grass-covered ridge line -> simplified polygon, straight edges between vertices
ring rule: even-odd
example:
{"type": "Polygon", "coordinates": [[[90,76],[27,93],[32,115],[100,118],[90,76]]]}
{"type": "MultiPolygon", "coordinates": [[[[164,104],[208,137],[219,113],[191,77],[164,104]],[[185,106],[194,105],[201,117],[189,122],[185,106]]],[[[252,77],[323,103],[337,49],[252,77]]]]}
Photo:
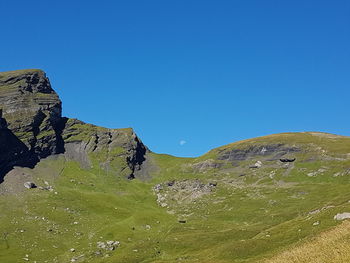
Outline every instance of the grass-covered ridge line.
{"type": "MultiPolygon", "coordinates": [[[[134,136],[131,128],[115,133],[120,143],[108,148],[97,148],[88,155],[92,166],[86,168],[62,155],[42,160],[35,169],[18,168],[17,172],[26,174],[39,186],[45,187],[45,181],[52,186],[53,191],[33,189],[0,196],[0,207],[5,213],[0,214],[0,262],[21,262],[25,258],[39,262],[92,262],[154,262],[161,263],[178,262],[195,263],[264,262],[268,260],[275,262],[284,257],[284,250],[302,248],[330,229],[341,227],[340,222],[332,219],[337,213],[350,212],[349,194],[350,164],[350,138],[320,134],[300,133],[281,134],[248,140],[217,148],[199,158],[182,158],[152,153],[147,154],[147,164],[153,167],[147,180],[126,180],[124,172],[128,165],[124,162],[126,138],[134,136]],[[111,252],[97,247],[97,241],[119,240],[120,246],[111,252]],[[279,159],[280,154],[297,159],[290,163],[282,163],[279,159]],[[272,144],[276,152],[261,153],[260,149],[269,149],[272,144]],[[249,168],[260,160],[261,167],[249,168]],[[289,153],[284,149],[293,149],[289,153]]],[[[68,120],[68,129],[64,139],[69,143],[95,141],[95,134],[108,134],[111,130],[68,120]]],[[[348,253],[343,239],[332,239],[332,246],[340,245],[340,253],[348,253]]],[[[310,253],[317,254],[317,246],[313,246],[310,253]]]]}

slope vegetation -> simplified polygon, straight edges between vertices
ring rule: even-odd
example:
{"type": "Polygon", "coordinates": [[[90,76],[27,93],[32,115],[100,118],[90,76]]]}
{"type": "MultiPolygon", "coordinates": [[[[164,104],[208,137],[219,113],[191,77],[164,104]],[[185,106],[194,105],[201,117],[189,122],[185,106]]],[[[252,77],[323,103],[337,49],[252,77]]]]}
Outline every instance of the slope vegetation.
{"type": "MultiPolygon", "coordinates": [[[[217,148],[198,158],[182,158],[154,153],[147,149],[131,129],[107,129],[67,118],[35,104],[37,100],[31,100],[29,108],[46,114],[37,130],[26,117],[18,116],[20,122],[27,123],[26,135],[13,126],[17,116],[5,110],[0,125],[1,160],[0,171],[5,171],[0,189],[0,262],[123,262],[166,263],[174,262],[201,263],[261,262],[347,262],[349,250],[348,245],[349,222],[334,219],[335,215],[350,212],[350,138],[324,133],[284,133],[246,140],[217,148]],[[22,161],[35,159],[34,166],[22,161]],[[54,122],[50,121],[50,116],[54,116],[54,122]]],[[[20,90],[32,85],[31,73],[45,79],[44,73],[36,71],[0,73],[0,81],[7,79],[6,85],[0,86],[0,92],[16,93],[8,89],[20,90]],[[24,73],[26,82],[21,78],[24,73]]],[[[34,83],[50,83],[34,78],[34,83]]],[[[30,96],[39,96],[33,88],[30,96]]]]}

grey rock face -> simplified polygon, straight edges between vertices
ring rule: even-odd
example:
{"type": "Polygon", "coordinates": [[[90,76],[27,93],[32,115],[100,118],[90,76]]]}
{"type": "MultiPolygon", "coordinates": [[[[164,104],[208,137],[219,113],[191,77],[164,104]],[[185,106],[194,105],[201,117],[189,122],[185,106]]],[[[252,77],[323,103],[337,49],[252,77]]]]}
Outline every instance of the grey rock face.
{"type": "Polygon", "coordinates": [[[248,147],[240,149],[231,149],[220,152],[218,158],[219,160],[236,161],[240,161],[252,159],[258,157],[264,156],[269,157],[269,160],[278,160],[287,154],[299,152],[301,151],[301,149],[281,144],[269,144],[267,145],[252,145],[248,147]]]}
{"type": "Polygon", "coordinates": [[[101,162],[101,168],[108,169],[112,167],[118,157],[124,160],[128,167],[119,167],[124,169],[128,168],[129,172],[125,174],[128,179],[135,179],[135,174],[134,173],[140,169],[142,164],[145,159],[145,155],[148,150],[136,135],[133,130],[129,128],[125,129],[108,129],[85,123],[76,119],[67,119],[62,135],[65,145],[65,155],[69,158],[79,162],[83,166],[81,167],[89,168],[91,164],[89,158],[89,154],[94,153],[98,153],[102,151],[106,152],[105,158],[100,160],[101,162]]]}

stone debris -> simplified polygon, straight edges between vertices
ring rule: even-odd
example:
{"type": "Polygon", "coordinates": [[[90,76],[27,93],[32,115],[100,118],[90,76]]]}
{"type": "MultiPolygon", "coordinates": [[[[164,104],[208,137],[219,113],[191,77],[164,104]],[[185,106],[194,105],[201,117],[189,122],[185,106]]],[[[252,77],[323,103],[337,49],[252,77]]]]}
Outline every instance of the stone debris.
{"type": "Polygon", "coordinates": [[[316,171],[311,172],[307,173],[307,176],[310,177],[314,177],[320,174],[322,174],[326,172],[328,170],[324,167],[321,168],[316,171]]]}
{"type": "Polygon", "coordinates": [[[114,250],[118,247],[119,247],[120,243],[119,241],[115,241],[111,240],[112,241],[105,241],[107,242],[99,241],[97,243],[97,248],[105,250],[113,251],[114,250]]]}
{"type": "Polygon", "coordinates": [[[157,202],[159,206],[164,207],[169,207],[169,203],[174,201],[178,203],[188,202],[193,202],[197,199],[203,196],[211,193],[217,186],[217,182],[202,183],[200,180],[197,179],[193,180],[172,181],[160,184],[154,185],[153,190],[157,197],[157,202]]]}
{"type": "Polygon", "coordinates": [[[320,213],[320,212],[328,209],[331,208],[336,207],[332,205],[327,205],[329,206],[322,207],[322,208],[311,211],[307,214],[312,215],[320,213]]]}

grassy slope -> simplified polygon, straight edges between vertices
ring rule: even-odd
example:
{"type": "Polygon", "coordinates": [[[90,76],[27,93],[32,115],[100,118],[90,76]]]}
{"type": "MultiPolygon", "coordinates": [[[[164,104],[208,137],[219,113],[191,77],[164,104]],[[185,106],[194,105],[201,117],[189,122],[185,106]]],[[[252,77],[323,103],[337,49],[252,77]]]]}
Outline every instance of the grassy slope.
{"type": "MultiPolygon", "coordinates": [[[[160,168],[150,181],[142,182],[137,180],[129,181],[101,169],[97,163],[98,156],[91,156],[95,164],[92,169],[86,170],[81,169],[78,163],[66,160],[62,157],[56,160],[47,159],[43,161],[32,171],[24,169],[27,173],[33,173],[38,182],[48,181],[55,188],[52,192],[35,189],[13,196],[0,196],[1,211],[0,218],[0,262],[21,262],[26,253],[31,262],[68,262],[73,258],[79,258],[76,262],[155,262],[159,263],[172,262],[256,262],[278,255],[283,256],[283,250],[314,236],[338,224],[332,217],[339,212],[350,212],[349,175],[333,176],[350,168],[350,160],[346,155],[350,150],[350,139],[345,137],[334,137],[306,134],[281,134],[245,141],[216,149],[199,158],[178,158],[166,155],[151,154],[154,161],[160,168]],[[223,167],[199,171],[193,168],[196,163],[211,159],[215,161],[219,152],[226,149],[244,147],[261,143],[278,143],[303,144],[309,150],[297,154],[298,160],[305,160],[296,163],[288,170],[273,162],[255,171],[245,168],[253,160],[241,163],[237,168],[226,162],[223,167]],[[196,198],[185,196],[179,200],[182,190],[168,191],[167,207],[161,207],[157,204],[155,195],[152,189],[156,184],[174,180],[181,181],[186,180],[191,181],[198,180],[204,183],[216,182],[218,186],[209,193],[196,198]],[[122,244],[117,250],[96,255],[96,241],[117,240],[122,244]],[[333,206],[312,215],[308,212],[327,206],[333,206]],[[317,171],[321,168],[326,170],[312,177],[306,175],[311,172],[317,171]],[[60,171],[60,176],[55,177],[50,176],[50,170],[60,171]],[[186,219],[187,224],[180,224],[177,219],[186,219]],[[310,161],[311,157],[318,155],[323,157],[310,161]],[[76,252],[70,252],[69,248],[75,248],[76,252]],[[239,176],[243,170],[246,176],[239,176]]],[[[336,238],[333,245],[338,245],[336,238]]],[[[281,262],[277,257],[274,262],[281,262]]]]}
{"type": "Polygon", "coordinates": [[[289,250],[284,251],[270,259],[263,262],[266,263],[309,263],[328,262],[337,263],[350,262],[350,221],[346,221],[341,224],[329,230],[324,232],[309,240],[300,244],[292,246],[289,250]]]}

